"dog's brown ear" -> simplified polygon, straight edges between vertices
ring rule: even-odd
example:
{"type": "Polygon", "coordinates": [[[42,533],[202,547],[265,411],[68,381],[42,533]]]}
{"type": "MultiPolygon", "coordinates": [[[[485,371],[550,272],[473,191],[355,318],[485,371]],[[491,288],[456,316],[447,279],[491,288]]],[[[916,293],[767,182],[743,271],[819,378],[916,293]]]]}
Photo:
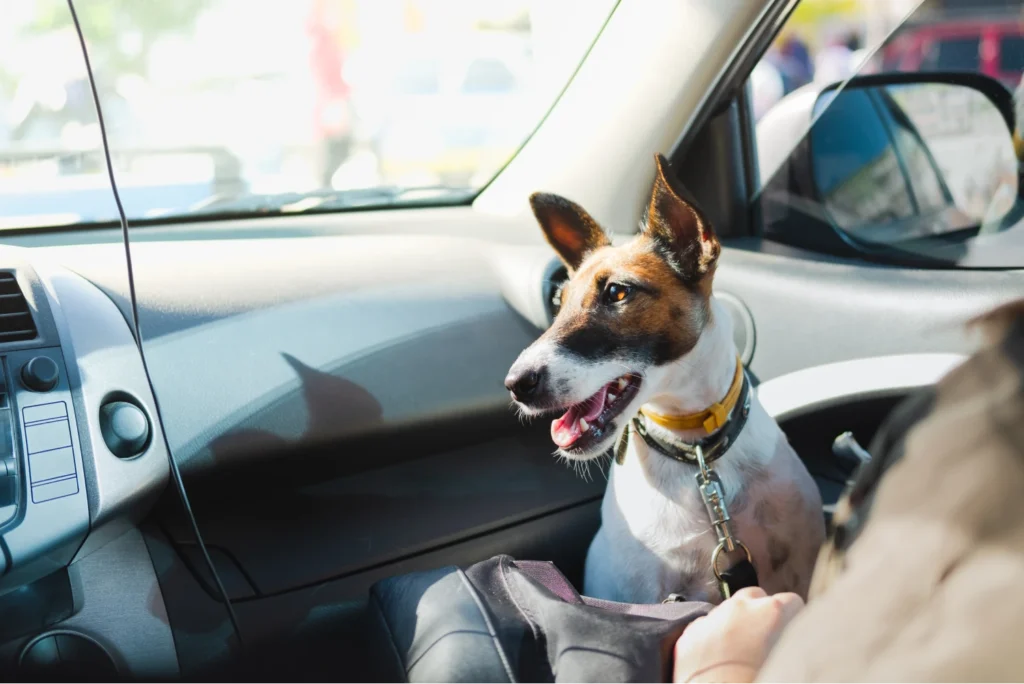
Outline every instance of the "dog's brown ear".
{"type": "Polygon", "coordinates": [[[719,241],[706,217],[695,204],[684,199],[674,180],[674,175],[667,159],[658,153],[655,157],[657,169],[651,196],[645,215],[643,232],[657,242],[664,257],[685,281],[696,283],[713,271],[721,249],[719,241]]]}
{"type": "Polygon", "coordinates": [[[580,206],[563,197],[548,193],[534,193],[530,198],[531,207],[549,242],[569,269],[576,270],[588,254],[599,248],[611,244],[606,235],[594,219],[580,206]]]}

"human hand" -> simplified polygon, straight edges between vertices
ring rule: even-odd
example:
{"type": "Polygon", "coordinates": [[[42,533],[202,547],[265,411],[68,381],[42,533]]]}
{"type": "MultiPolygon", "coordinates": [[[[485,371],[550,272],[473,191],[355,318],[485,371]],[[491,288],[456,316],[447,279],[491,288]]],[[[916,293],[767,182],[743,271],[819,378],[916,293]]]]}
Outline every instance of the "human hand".
{"type": "Polygon", "coordinates": [[[804,606],[803,600],[795,593],[781,593],[769,596],[760,587],[747,587],[739,591],[708,614],[690,624],[676,643],[673,676],[673,682],[752,682],[784,628],[804,606]]]}

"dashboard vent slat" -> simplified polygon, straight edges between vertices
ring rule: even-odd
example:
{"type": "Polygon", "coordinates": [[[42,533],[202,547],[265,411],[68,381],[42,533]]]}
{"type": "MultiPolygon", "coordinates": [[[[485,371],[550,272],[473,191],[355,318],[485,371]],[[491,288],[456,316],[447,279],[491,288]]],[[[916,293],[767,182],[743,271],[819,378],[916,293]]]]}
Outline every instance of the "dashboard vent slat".
{"type": "Polygon", "coordinates": [[[37,336],[37,331],[27,302],[13,274],[8,272],[0,272],[0,342],[9,342],[31,340],[37,336]]]}

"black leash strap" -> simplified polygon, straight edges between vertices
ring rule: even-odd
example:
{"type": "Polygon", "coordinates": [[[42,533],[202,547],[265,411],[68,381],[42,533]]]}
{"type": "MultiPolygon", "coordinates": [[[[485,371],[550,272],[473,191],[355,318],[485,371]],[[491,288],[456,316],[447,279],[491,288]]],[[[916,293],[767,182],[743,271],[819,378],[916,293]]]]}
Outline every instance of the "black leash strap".
{"type": "Polygon", "coordinates": [[[730,597],[742,588],[758,586],[759,582],[756,570],[749,559],[744,559],[721,574],[722,580],[728,588],[730,597]]]}

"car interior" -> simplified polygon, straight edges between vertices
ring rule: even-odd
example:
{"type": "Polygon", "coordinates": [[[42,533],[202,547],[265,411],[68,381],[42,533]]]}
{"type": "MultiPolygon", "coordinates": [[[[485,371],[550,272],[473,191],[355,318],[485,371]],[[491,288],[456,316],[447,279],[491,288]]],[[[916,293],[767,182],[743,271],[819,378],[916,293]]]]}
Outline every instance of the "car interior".
{"type": "Polygon", "coordinates": [[[605,476],[597,467],[585,473],[555,459],[546,422],[521,423],[501,382],[512,362],[553,320],[566,270],[546,244],[525,200],[534,189],[558,192],[583,204],[624,240],[634,228],[654,170],[653,154],[664,152],[714,225],[724,249],[713,287],[734,320],[736,345],[761,401],[779,423],[821,488],[827,516],[849,476],[832,452],[833,439],[847,431],[866,446],[890,409],[911,392],[934,383],[971,348],[958,323],[1021,292],[1019,271],[882,257],[845,242],[834,248],[778,228],[798,203],[762,203],[757,131],[747,76],[796,5],[791,1],[654,3],[622,0],[614,8],[561,96],[513,159],[477,195],[448,207],[425,202],[394,208],[131,221],[125,236],[116,222],[88,228],[37,228],[0,235],[0,408],[3,467],[0,485],[0,673],[14,680],[159,679],[383,680],[390,676],[370,654],[367,590],[381,578],[506,555],[553,562],[579,588],[587,546],[598,527],[605,476]],[[636,27],[654,25],[643,46],[635,46],[636,27]],[[629,87],[631,96],[609,104],[609,92],[629,87]],[[636,78],[657,64],[658,78],[636,78]]]}

